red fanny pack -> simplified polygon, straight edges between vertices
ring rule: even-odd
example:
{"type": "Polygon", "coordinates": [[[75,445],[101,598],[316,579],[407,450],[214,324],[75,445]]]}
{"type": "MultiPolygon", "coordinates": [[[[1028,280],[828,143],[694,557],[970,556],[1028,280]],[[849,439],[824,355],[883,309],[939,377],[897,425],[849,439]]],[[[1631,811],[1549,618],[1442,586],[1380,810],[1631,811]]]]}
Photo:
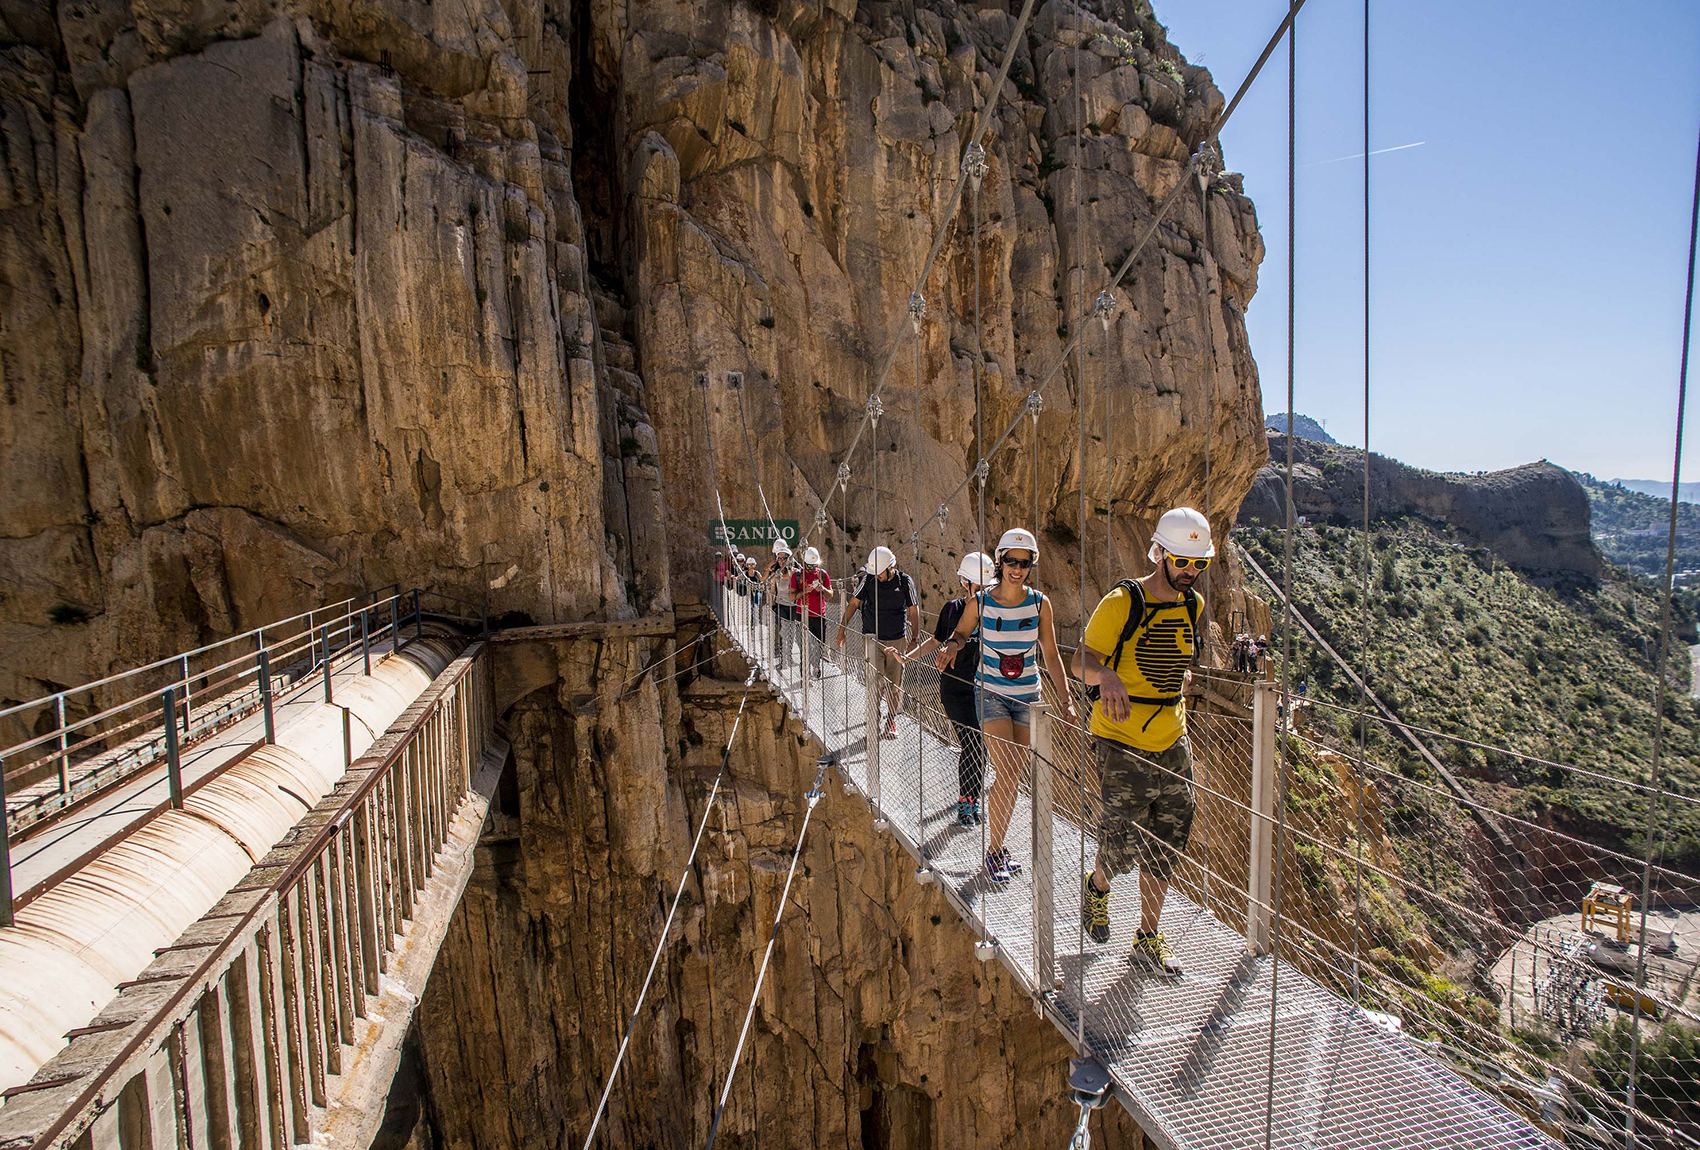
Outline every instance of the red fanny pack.
{"type": "Polygon", "coordinates": [[[1001,674],[1007,679],[1014,680],[1020,678],[1024,668],[1025,659],[1023,655],[1013,654],[1001,654],[1000,658],[999,667],[1001,674]]]}

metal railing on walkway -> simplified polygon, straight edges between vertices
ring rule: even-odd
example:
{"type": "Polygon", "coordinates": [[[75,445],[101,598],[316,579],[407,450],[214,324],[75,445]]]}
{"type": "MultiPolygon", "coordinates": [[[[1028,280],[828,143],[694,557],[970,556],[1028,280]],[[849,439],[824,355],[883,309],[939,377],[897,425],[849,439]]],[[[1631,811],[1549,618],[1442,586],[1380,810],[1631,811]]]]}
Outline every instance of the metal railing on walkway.
{"type": "Polygon", "coordinates": [[[0,824],[0,928],[13,921],[11,846],[16,836],[58,816],[139,772],[165,761],[174,806],[182,805],[181,759],[190,745],[256,713],[264,715],[265,742],[274,741],[273,710],[282,697],[321,685],[326,703],[333,701],[334,671],[359,659],[368,674],[376,647],[398,648],[408,635],[421,636],[428,617],[488,631],[487,613],[482,606],[422,588],[403,590],[393,586],[346,599],[89,683],[0,709],[0,732],[13,731],[9,745],[0,746],[0,795],[7,816],[0,824]]]}
{"type": "Polygon", "coordinates": [[[1127,964],[1139,908],[1139,873],[1118,876],[1113,885],[1111,939],[1101,946],[1086,937],[1082,914],[1083,878],[1096,864],[1105,811],[1091,736],[1059,718],[1054,693],[1034,707],[1030,748],[986,737],[986,811],[978,826],[958,821],[961,747],[937,702],[938,673],[928,660],[906,660],[897,685],[885,680],[874,651],[853,634],[842,651],[825,641],[838,623],[781,618],[737,577],[709,588],[710,603],[723,628],[833,759],[849,790],[866,797],[876,824],[916,859],[918,882],[934,883],[978,937],[977,955],[1002,961],[1074,1047],[1108,1069],[1117,1096],[1158,1144],[1172,1148],[1273,1146],[1492,1147],[1552,1145],[1548,1130],[1505,1105],[1527,1100],[1436,1059],[1434,1048],[1401,1033],[1403,1004],[1360,1002],[1338,991],[1354,964],[1336,923],[1323,929],[1292,894],[1304,854],[1290,836],[1278,843],[1277,697],[1271,685],[1239,681],[1249,707],[1221,697],[1188,710],[1197,814],[1178,860],[1143,827],[1134,827],[1141,868],[1169,862],[1174,870],[1159,924],[1186,973],[1177,980],[1140,973],[1127,964]],[[1007,883],[992,883],[983,861],[995,829],[1007,823],[1004,844],[1024,869],[1007,883]],[[999,771],[1015,775],[1017,786],[995,785],[999,771]]]}
{"type": "Polygon", "coordinates": [[[371,1104],[386,1088],[412,1007],[470,869],[471,856],[503,752],[494,730],[492,680],[486,644],[476,643],[446,669],[281,843],[174,945],[167,948],[25,1085],[12,1090],[0,1112],[0,1145],[38,1147],[229,1146],[269,1148],[359,1139],[334,1132],[358,1126],[368,1142],[383,1109],[371,1104]]]}

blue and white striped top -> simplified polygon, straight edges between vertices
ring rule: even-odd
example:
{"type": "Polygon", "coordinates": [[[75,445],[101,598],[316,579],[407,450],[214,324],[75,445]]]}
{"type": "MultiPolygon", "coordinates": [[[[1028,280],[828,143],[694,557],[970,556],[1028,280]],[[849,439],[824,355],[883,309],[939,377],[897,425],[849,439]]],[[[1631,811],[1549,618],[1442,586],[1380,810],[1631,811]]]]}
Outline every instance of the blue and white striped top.
{"type": "Polygon", "coordinates": [[[986,591],[979,595],[981,654],[980,684],[984,689],[1021,702],[1031,703],[1039,700],[1040,692],[1035,655],[1038,642],[1042,595],[1030,587],[1020,604],[1011,608],[1001,605],[986,591]]]}

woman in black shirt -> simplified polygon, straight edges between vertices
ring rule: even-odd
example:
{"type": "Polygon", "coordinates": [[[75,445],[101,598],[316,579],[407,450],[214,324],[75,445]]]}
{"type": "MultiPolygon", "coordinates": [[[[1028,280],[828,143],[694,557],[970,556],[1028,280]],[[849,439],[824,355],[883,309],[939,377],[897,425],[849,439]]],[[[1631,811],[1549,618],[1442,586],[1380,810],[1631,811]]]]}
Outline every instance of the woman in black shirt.
{"type": "MultiPolygon", "coordinates": [[[[979,666],[979,644],[976,630],[940,678],[939,689],[941,707],[954,726],[960,749],[958,766],[960,790],[956,815],[961,826],[971,827],[982,822],[980,803],[986,757],[975,702],[975,679],[979,666]]],[[[966,607],[967,596],[947,602],[940,614],[934,634],[905,653],[905,659],[924,656],[951,637],[966,607]]],[[[968,597],[995,581],[993,560],[981,553],[964,556],[957,575],[968,597]]]]}

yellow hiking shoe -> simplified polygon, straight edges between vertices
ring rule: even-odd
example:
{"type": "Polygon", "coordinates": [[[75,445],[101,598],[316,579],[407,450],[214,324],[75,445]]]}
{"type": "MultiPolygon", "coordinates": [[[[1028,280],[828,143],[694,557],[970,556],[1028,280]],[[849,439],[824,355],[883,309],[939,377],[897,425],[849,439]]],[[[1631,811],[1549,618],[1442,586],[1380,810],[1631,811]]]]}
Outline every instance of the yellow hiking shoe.
{"type": "Polygon", "coordinates": [[[1141,929],[1137,932],[1134,947],[1128,958],[1129,964],[1136,969],[1166,977],[1177,977],[1183,973],[1182,967],[1175,959],[1162,931],[1148,933],[1141,929]]]}

